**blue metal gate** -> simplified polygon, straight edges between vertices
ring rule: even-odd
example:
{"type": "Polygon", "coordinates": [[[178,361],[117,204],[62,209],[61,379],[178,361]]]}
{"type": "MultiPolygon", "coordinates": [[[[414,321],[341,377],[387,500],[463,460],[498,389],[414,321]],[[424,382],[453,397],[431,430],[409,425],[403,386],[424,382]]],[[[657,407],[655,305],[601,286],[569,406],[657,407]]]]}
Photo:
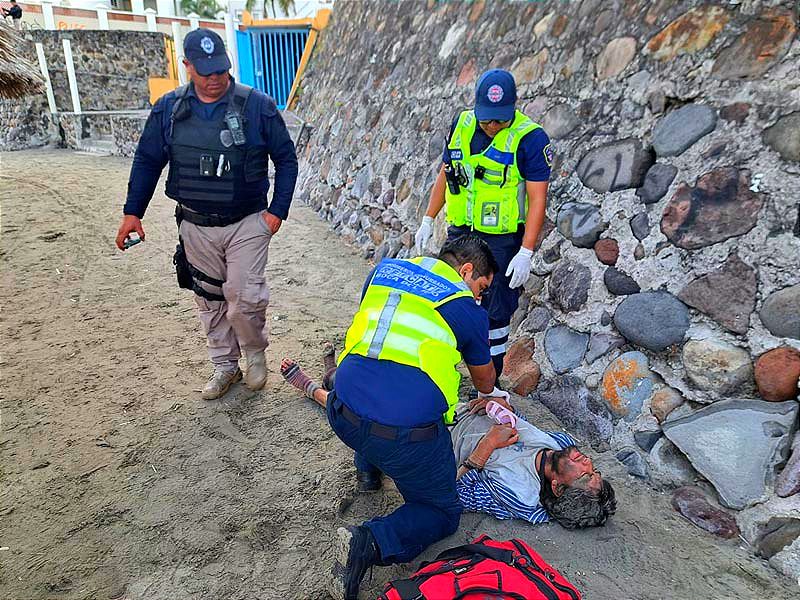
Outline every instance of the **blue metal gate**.
{"type": "Polygon", "coordinates": [[[240,36],[239,46],[241,81],[265,92],[274,98],[280,110],[285,108],[309,35],[309,28],[250,28],[246,31],[249,38],[249,47],[240,36]],[[249,69],[244,68],[246,64],[251,65],[249,69]]]}

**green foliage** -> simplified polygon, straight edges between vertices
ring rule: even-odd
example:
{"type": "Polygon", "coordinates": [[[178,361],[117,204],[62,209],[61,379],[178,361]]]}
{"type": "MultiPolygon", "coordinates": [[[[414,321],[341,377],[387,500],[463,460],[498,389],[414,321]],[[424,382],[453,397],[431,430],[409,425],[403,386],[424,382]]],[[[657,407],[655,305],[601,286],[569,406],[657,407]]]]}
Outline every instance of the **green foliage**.
{"type": "Polygon", "coordinates": [[[187,14],[195,13],[202,17],[209,18],[216,18],[216,14],[221,10],[216,0],[180,0],[182,9],[187,14]]]}
{"type": "Polygon", "coordinates": [[[284,15],[292,15],[295,11],[295,4],[294,0],[247,0],[245,7],[247,11],[251,12],[259,4],[263,6],[265,16],[274,18],[277,12],[276,7],[280,9],[284,15]]]}

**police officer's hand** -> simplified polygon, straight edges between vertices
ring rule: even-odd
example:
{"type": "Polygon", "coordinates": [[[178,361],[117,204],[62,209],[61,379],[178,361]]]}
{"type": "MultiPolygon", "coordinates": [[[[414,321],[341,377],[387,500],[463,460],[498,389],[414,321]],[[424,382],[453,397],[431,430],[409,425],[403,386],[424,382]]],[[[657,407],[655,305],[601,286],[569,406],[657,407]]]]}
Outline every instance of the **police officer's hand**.
{"type": "Polygon", "coordinates": [[[121,250],[125,251],[124,243],[129,234],[133,232],[137,233],[140,239],[145,240],[145,233],[140,218],[134,215],[124,215],[121,223],[119,227],[115,242],[117,247],[121,250]]]}
{"type": "Polygon", "coordinates": [[[488,445],[496,449],[506,447],[514,444],[519,440],[519,436],[517,430],[507,425],[494,424],[489,430],[485,436],[488,445]]]}
{"type": "Polygon", "coordinates": [[[531,265],[531,260],[533,252],[527,248],[521,247],[518,253],[513,257],[505,274],[507,277],[510,276],[509,288],[514,289],[524,284],[530,275],[531,265]]]}
{"type": "Polygon", "coordinates": [[[415,248],[418,255],[422,255],[425,248],[433,233],[433,218],[426,215],[423,218],[420,226],[415,235],[415,248]]]}
{"type": "Polygon", "coordinates": [[[282,221],[280,218],[267,211],[261,214],[270,230],[272,235],[275,235],[281,227],[282,221]]]}

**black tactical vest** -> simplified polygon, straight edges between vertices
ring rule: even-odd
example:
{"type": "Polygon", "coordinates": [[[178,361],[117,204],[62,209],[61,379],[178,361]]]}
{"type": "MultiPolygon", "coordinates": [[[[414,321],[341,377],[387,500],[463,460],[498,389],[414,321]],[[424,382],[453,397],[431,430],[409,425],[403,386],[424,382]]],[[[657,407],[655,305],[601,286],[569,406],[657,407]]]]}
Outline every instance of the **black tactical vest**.
{"type": "Polygon", "coordinates": [[[264,207],[264,195],[257,192],[257,184],[268,177],[268,154],[264,147],[248,147],[248,143],[236,145],[224,115],[231,110],[239,115],[243,134],[247,124],[244,119],[244,110],[253,88],[235,82],[229,90],[227,110],[217,119],[206,121],[195,115],[185,97],[188,85],[176,89],[176,101],[172,108],[170,134],[168,138],[170,159],[168,176],[166,184],[166,195],[192,210],[204,214],[240,214],[244,216],[264,207]]]}

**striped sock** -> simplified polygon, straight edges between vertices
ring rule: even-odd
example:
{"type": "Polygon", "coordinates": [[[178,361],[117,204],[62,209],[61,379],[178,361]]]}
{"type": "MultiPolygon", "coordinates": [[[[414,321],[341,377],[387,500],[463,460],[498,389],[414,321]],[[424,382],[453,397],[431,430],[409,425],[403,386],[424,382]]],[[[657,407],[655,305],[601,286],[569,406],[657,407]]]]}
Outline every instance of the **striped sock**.
{"type": "Polygon", "coordinates": [[[311,379],[299,366],[295,361],[285,358],[281,365],[281,374],[287,382],[304,393],[309,399],[314,399],[314,392],[321,387],[311,379]]]}

